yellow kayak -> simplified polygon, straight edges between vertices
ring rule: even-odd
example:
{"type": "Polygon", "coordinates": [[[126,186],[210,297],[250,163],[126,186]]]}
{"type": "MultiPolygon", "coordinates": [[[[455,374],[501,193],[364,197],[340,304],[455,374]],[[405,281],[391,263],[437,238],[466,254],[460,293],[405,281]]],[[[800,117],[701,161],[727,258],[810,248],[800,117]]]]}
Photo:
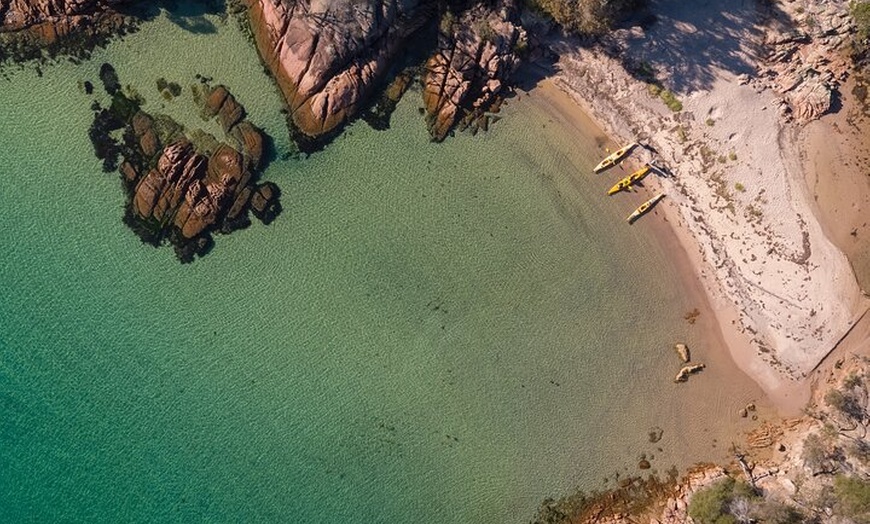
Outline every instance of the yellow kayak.
{"type": "Polygon", "coordinates": [[[622,179],[609,189],[608,195],[612,195],[618,192],[629,188],[648,174],[651,169],[650,165],[646,165],[622,179]]]}
{"type": "Polygon", "coordinates": [[[665,197],[665,193],[659,193],[659,194],[648,200],[642,204],[633,212],[629,216],[627,220],[630,224],[632,223],[646,213],[662,199],[665,197]]]}
{"type": "Polygon", "coordinates": [[[592,170],[597,173],[615,165],[620,160],[638,144],[636,142],[632,142],[611,154],[603,160],[592,170]]]}

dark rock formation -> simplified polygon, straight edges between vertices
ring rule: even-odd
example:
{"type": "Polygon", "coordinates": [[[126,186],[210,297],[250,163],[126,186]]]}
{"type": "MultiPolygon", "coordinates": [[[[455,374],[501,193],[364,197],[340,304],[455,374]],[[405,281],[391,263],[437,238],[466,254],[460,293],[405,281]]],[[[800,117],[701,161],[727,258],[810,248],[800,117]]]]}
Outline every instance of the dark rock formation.
{"type": "Polygon", "coordinates": [[[95,46],[104,43],[108,36],[129,29],[132,19],[118,11],[129,0],[2,0],[0,4],[0,62],[10,58],[18,60],[37,58],[44,52],[52,55],[63,50],[77,54],[86,53],[95,46]]]}
{"type": "Polygon", "coordinates": [[[219,142],[207,134],[208,147],[195,145],[179,125],[164,115],[152,116],[138,109],[138,104],[121,91],[114,93],[112,107],[108,109],[97,108],[91,135],[97,155],[107,161],[105,155],[115,155],[108,165],[116,165],[118,155],[125,157],[119,169],[129,196],[124,220],[144,241],[157,246],[167,241],[175,246],[176,252],[183,262],[191,262],[195,256],[204,254],[213,244],[211,233],[215,231],[226,233],[249,225],[248,210],[265,223],[271,222],[281,211],[278,187],[271,183],[257,184],[255,180],[264,158],[264,138],[261,131],[244,119],[245,110],[222,85],[206,91],[204,114],[218,118],[225,132],[225,142],[219,142]],[[110,132],[124,127],[124,144],[112,142],[110,132]],[[115,103],[122,98],[126,103],[115,103]]]}
{"type": "Polygon", "coordinates": [[[486,109],[494,102],[519,64],[517,49],[522,47],[526,37],[524,32],[516,23],[517,13],[512,1],[500,1],[493,7],[482,4],[465,11],[455,23],[442,24],[437,51],[428,61],[424,81],[424,104],[427,112],[430,131],[435,140],[443,140],[449,131],[463,118],[470,120],[481,117],[486,109]]]}
{"type": "Polygon", "coordinates": [[[0,3],[0,29],[5,32],[18,31],[31,28],[36,33],[43,35],[46,41],[50,41],[91,24],[94,20],[115,12],[115,8],[127,0],[8,0],[0,3]]]}
{"type": "Polygon", "coordinates": [[[410,34],[420,28],[435,11],[437,2],[429,0],[264,0],[246,0],[249,6],[249,18],[261,56],[275,78],[286,99],[293,125],[303,134],[312,137],[328,134],[359,111],[374,89],[384,79],[410,34]]]}

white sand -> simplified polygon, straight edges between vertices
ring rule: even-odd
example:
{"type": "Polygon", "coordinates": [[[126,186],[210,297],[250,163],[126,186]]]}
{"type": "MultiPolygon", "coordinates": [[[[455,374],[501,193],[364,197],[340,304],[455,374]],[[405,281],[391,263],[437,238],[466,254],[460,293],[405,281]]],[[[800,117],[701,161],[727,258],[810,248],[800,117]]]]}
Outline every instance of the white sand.
{"type": "Polygon", "coordinates": [[[753,75],[759,62],[753,51],[761,43],[762,27],[746,22],[760,19],[751,2],[736,0],[685,3],[677,0],[658,0],[651,5],[659,20],[645,33],[638,28],[620,31],[609,44],[621,48],[619,54],[580,48],[573,42],[556,40],[549,43],[561,55],[555,80],[619,143],[637,139],[658,153],[637,148],[635,159],[651,159],[670,170],[674,176],[654,179],[649,191],[664,190],[668,195],[663,210],[684,244],[705,287],[735,361],[783,408],[790,412],[804,403],[808,394],[800,381],[828,354],[868,306],[846,257],[828,238],[817,218],[801,155],[800,125],[785,123],[778,110],[780,103],[775,92],[752,87],[741,75],[753,75]],[[614,56],[630,56],[653,66],[660,81],[683,101],[684,111],[674,114],[659,99],[651,96],[645,83],[630,76],[614,56]]]}

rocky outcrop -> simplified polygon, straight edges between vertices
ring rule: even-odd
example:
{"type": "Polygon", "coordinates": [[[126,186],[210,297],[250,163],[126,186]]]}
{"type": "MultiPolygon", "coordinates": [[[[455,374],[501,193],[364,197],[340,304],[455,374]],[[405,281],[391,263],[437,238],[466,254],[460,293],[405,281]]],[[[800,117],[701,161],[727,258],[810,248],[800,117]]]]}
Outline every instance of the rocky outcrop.
{"type": "Polygon", "coordinates": [[[385,77],[410,34],[422,26],[434,10],[436,2],[422,0],[246,0],[249,7],[249,18],[261,56],[276,80],[288,104],[290,119],[297,130],[308,138],[327,134],[358,112],[366,99],[385,77]]]}
{"type": "MultiPolygon", "coordinates": [[[[677,478],[676,472],[670,472],[666,478],[659,478],[657,474],[646,477],[617,477],[619,486],[609,490],[587,494],[582,492],[557,500],[549,499],[545,500],[532,520],[531,524],[625,524],[643,522],[654,524],[684,524],[692,521],[688,514],[689,501],[694,494],[728,477],[727,472],[721,467],[710,464],[700,464],[690,468],[682,478],[677,478]]],[[[638,469],[646,469],[647,460],[641,459],[638,469]]]]}
{"type": "Polygon", "coordinates": [[[848,14],[848,2],[835,1],[827,3],[805,2],[785,3],[778,7],[783,10],[774,16],[765,35],[762,52],[765,56],[765,67],[761,69],[754,83],[760,88],[771,88],[782,96],[781,114],[788,119],[805,122],[815,119],[830,111],[837,89],[848,74],[851,61],[842,49],[855,27],[848,14]]]}
{"type": "Polygon", "coordinates": [[[126,0],[10,0],[0,4],[0,31],[19,31],[25,29],[37,27],[45,27],[45,34],[56,36],[66,34],[85,25],[95,18],[112,11],[126,0]]]}
{"type": "MultiPolygon", "coordinates": [[[[419,29],[437,13],[442,15],[436,51],[427,63],[424,74],[424,101],[433,138],[441,141],[450,130],[464,119],[466,123],[480,116],[495,100],[520,62],[516,50],[525,46],[526,36],[518,24],[518,11],[514,0],[473,3],[459,15],[444,9],[445,4],[428,0],[247,0],[251,25],[261,56],[276,80],[287,101],[289,118],[298,142],[304,148],[317,137],[328,136],[347,120],[357,115],[376,89],[380,87],[406,46],[410,35],[419,29]]],[[[366,117],[380,128],[386,127],[379,114],[389,114],[390,102],[366,117]]],[[[398,84],[400,93],[408,83],[398,84]]]]}
{"type": "Polygon", "coordinates": [[[443,140],[449,131],[463,118],[472,119],[482,116],[483,112],[494,102],[520,63],[516,50],[523,46],[526,38],[525,32],[514,22],[518,19],[516,9],[512,1],[500,1],[494,6],[478,5],[466,11],[455,22],[448,15],[442,20],[437,52],[427,61],[424,82],[424,104],[427,112],[430,132],[434,140],[443,140]]]}
{"type": "Polygon", "coordinates": [[[167,241],[173,245],[182,262],[191,262],[196,255],[203,255],[212,245],[211,233],[215,231],[227,233],[249,224],[248,211],[267,224],[281,212],[278,187],[271,183],[256,184],[256,175],[263,166],[265,142],[262,132],[245,119],[245,110],[222,85],[211,89],[205,86],[203,114],[218,119],[225,133],[223,142],[201,132],[186,134],[180,126],[165,115],[152,116],[140,110],[135,100],[128,99],[122,91],[115,94],[111,109],[98,109],[95,122],[109,122],[107,129],[91,128],[97,154],[121,154],[124,158],[120,170],[129,198],[124,220],[143,240],[156,246],[167,241]],[[96,131],[110,132],[124,127],[124,144],[107,145],[105,137],[96,131]],[[130,107],[135,109],[128,118],[124,117],[130,107]],[[128,103],[117,103],[118,98],[128,103]]]}
{"type": "Polygon", "coordinates": [[[0,60],[11,58],[20,60],[38,57],[46,50],[50,55],[59,51],[61,46],[67,43],[71,44],[67,50],[77,54],[88,51],[93,47],[100,44],[109,35],[123,31],[131,21],[117,9],[129,0],[8,0],[0,2],[0,60]]]}

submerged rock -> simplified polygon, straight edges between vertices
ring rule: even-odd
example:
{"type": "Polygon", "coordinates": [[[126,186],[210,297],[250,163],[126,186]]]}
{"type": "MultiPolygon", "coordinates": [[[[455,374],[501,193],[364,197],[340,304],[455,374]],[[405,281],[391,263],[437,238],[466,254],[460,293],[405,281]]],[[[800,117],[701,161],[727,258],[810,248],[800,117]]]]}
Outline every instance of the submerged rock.
{"type": "Polygon", "coordinates": [[[660,441],[662,437],[664,432],[662,428],[656,426],[650,429],[648,434],[650,443],[656,443],[660,441]]]}

